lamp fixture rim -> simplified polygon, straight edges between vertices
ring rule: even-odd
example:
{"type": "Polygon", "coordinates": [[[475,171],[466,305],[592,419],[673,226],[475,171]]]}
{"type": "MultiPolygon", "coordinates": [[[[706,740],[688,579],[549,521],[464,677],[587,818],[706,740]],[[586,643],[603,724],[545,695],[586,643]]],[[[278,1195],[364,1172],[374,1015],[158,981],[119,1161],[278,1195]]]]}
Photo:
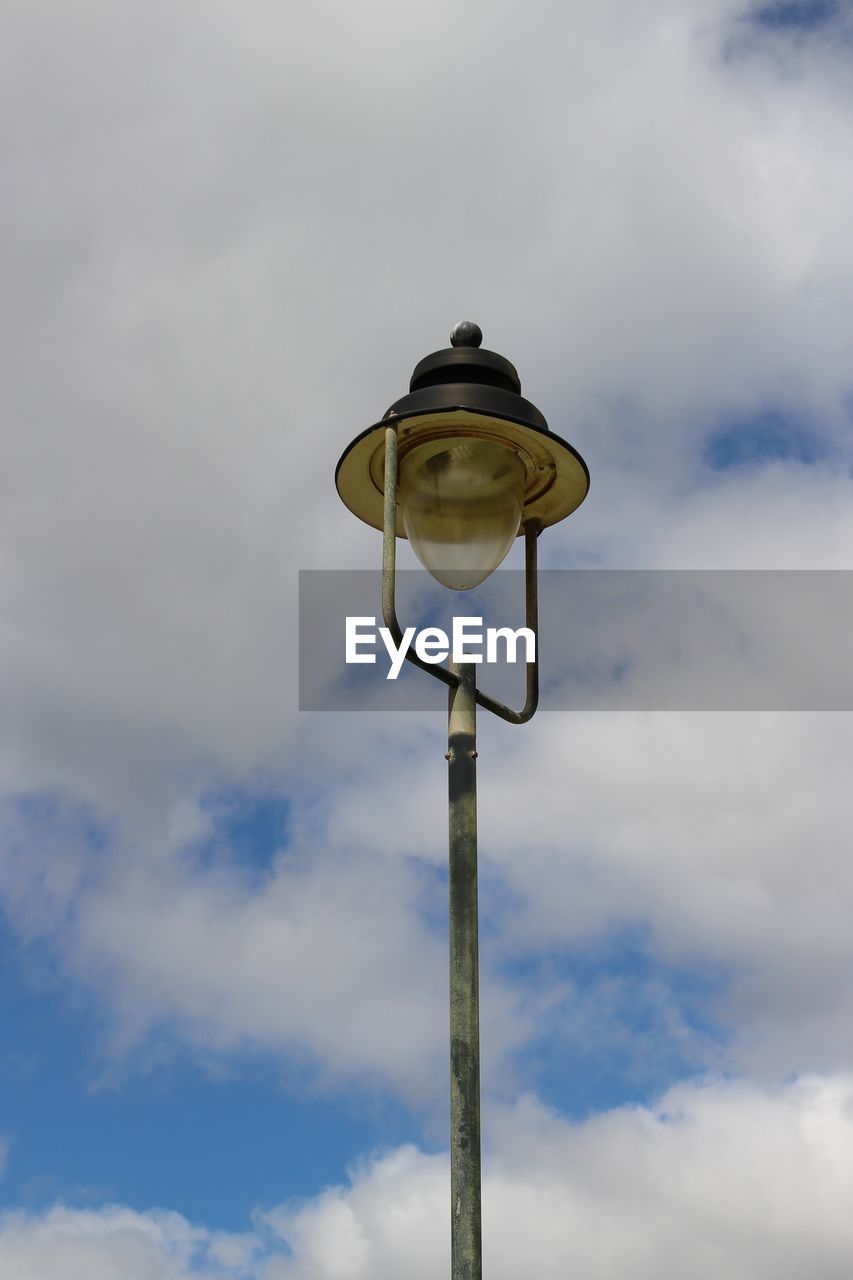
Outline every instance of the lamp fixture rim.
{"type": "MultiPolygon", "coordinates": [[[[383,526],[384,442],[386,428],[394,424],[398,430],[400,461],[417,445],[442,437],[471,436],[495,441],[512,449],[524,460],[528,473],[520,537],[526,522],[534,517],[545,528],[565,518],[580,506],[589,492],[590,476],[586,462],[573,446],[550,430],[540,412],[520,395],[490,387],[477,387],[481,399],[484,391],[490,404],[477,407],[464,403],[471,388],[444,384],[411,393],[393,405],[384,418],[365,429],[344,449],[335,470],[335,484],[341,500],[361,520],[380,531],[383,526]],[[450,403],[435,403],[438,398],[450,403]]],[[[406,537],[398,504],[397,537],[406,537]]]]}

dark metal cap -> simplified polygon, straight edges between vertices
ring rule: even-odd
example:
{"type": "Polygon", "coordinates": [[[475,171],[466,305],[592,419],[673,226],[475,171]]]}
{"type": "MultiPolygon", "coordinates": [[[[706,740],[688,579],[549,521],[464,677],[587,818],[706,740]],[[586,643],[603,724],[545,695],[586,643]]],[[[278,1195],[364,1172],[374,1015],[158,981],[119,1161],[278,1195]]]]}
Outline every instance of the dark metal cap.
{"type": "Polygon", "coordinates": [[[468,320],[456,326],[450,338],[458,344],[430,354],[417,364],[411,377],[409,394],[396,401],[386,413],[385,418],[410,416],[445,411],[452,408],[465,408],[480,413],[525,423],[545,432],[548,425],[539,410],[520,395],[521,383],[515,367],[499,354],[478,347],[483,335],[478,327],[468,320]]]}
{"type": "Polygon", "coordinates": [[[520,395],[521,383],[515,367],[507,360],[495,352],[480,349],[482,334],[479,326],[469,321],[463,321],[455,327],[451,335],[451,347],[428,355],[416,365],[410,383],[410,393],[443,384],[476,384],[500,388],[520,395]]]}

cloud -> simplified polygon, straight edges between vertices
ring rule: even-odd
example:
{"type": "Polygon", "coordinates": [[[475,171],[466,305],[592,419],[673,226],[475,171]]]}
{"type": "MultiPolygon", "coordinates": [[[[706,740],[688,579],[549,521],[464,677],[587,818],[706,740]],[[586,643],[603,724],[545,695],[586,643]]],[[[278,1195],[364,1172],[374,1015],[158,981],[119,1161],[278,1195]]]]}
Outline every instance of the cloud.
{"type": "MultiPolygon", "coordinates": [[[[63,981],[84,982],[104,1000],[124,1045],[155,1027],[218,1053],[249,1045],[308,1060],[331,1079],[376,1072],[421,1095],[444,1036],[444,929],[433,927],[444,847],[442,731],[430,721],[308,723],[296,713],[296,569],[377,564],[378,540],[339,505],[331,481],[339,450],[402,391],[412,365],[466,313],[519,365],[525,389],[590,460],[594,486],[585,507],[542,545],[545,563],[834,567],[851,561],[850,352],[853,347],[849,56],[843,41],[756,29],[734,50],[752,6],[732,0],[656,0],[652,3],[397,6],[378,0],[357,7],[321,3],[295,17],[274,4],[188,16],[158,1],[119,18],[108,4],[29,5],[4,15],[4,127],[9,159],[0,245],[5,272],[0,487],[0,784],[9,797],[1,887],[19,936],[57,956],[63,981]],[[200,798],[219,785],[253,786],[259,776],[298,804],[293,841],[258,879],[225,853],[213,869],[196,855],[210,823],[200,798]],[[771,406],[818,423],[826,458],[729,471],[707,467],[707,440],[771,406]],[[48,795],[58,807],[48,821],[18,798],[48,795]]],[[[483,869],[518,899],[495,907],[484,961],[495,1001],[484,1032],[508,1059],[533,1035],[539,1011],[510,965],[547,944],[559,952],[643,919],[651,957],[689,970],[713,963],[725,978],[714,1010],[745,1060],[783,1070],[836,1065],[849,1053],[846,833],[846,726],[771,721],[594,723],[561,716],[507,736],[482,728],[483,869]]]]}
{"type": "MultiPolygon", "coordinates": [[[[693,482],[703,439],[721,414],[762,408],[769,397],[812,407],[832,440],[847,438],[851,294],[849,139],[851,100],[842,52],[820,42],[794,47],[796,76],[783,75],[760,41],[739,61],[725,58],[725,37],[749,8],[732,0],[657,0],[636,13],[625,4],[449,7],[401,9],[378,1],[358,9],[320,4],[294,22],[268,3],[245,15],[218,8],[191,20],[156,2],[120,24],[105,4],[21,8],[5,17],[10,192],[0,242],[8,271],[4,331],[2,528],[3,775],[9,788],[60,786],[107,809],[142,812],[174,801],[175,777],[204,766],[244,772],[285,754],[295,726],[295,569],[377,563],[377,539],[339,506],[330,481],[339,450],[404,388],[411,366],[463,311],[477,312],[489,341],[515,359],[532,396],[589,457],[595,487],[585,510],[549,543],[555,556],[581,544],[598,557],[633,545],[632,506],[661,533],[680,510],[685,471],[693,482]]],[[[667,537],[659,554],[679,556],[679,538],[667,537]]]]}
{"type": "Polygon", "coordinates": [[[853,962],[846,922],[853,890],[846,854],[851,809],[844,771],[852,749],[850,717],[830,715],[665,715],[624,713],[607,716],[561,714],[544,718],[534,743],[514,746],[512,754],[492,763],[481,790],[481,848],[503,868],[510,907],[504,922],[505,945],[529,955],[563,947],[569,969],[570,957],[627,929],[639,930],[646,953],[684,973],[711,979],[707,1009],[727,1031],[728,1051],[755,1069],[779,1073],[847,1064],[851,1052],[848,978],[853,962]],[[537,814],[535,835],[530,830],[529,814],[537,814]]]}
{"type": "MultiPolygon", "coordinates": [[[[20,943],[49,961],[55,982],[94,993],[102,1012],[104,1037],[98,1049],[107,1064],[124,1063],[141,1042],[188,1046],[203,1058],[273,1052],[289,1082],[327,1089],[388,1086],[418,1108],[446,1107],[447,999],[446,885],[431,863],[421,858],[376,856],[369,848],[370,832],[333,844],[312,809],[295,820],[294,836],[261,863],[237,861],[210,809],[177,815],[144,847],[87,825],[84,815],[63,804],[6,806],[0,844],[0,888],[20,943]]],[[[483,1042],[500,1062],[531,1033],[539,1003],[516,982],[497,981],[484,1005],[483,1042]]]]}
{"type": "MultiPolygon", "coordinates": [[[[613,1280],[629,1271],[640,1280],[688,1274],[702,1280],[724,1273],[736,1280],[797,1280],[809,1270],[830,1280],[849,1274],[853,1248],[847,1191],[852,1175],[853,1084],[849,1076],[805,1078],[772,1092],[736,1082],[678,1086],[651,1108],[622,1108],[573,1126],[531,1098],[489,1117],[483,1191],[484,1269],[499,1280],[531,1271],[550,1280],[577,1270],[594,1280],[613,1280]]],[[[57,1274],[89,1280],[121,1274],[124,1280],[387,1280],[404,1273],[418,1280],[449,1270],[448,1178],[445,1158],[408,1146],[368,1159],[353,1169],[347,1185],[328,1188],[316,1197],[257,1212],[252,1230],[242,1235],[217,1234],[163,1210],[145,1214],[113,1206],[100,1212],[56,1208],[41,1214],[6,1213],[0,1220],[0,1267],[8,1274],[50,1280],[57,1274]]]]}
{"type": "MultiPolygon", "coordinates": [[[[843,771],[851,749],[848,719],[840,716],[563,715],[542,717],[523,734],[482,722],[480,787],[484,1029],[496,1089],[518,1051],[551,1035],[577,1053],[624,1041],[629,1010],[614,983],[614,960],[626,932],[635,940],[623,998],[644,1000],[664,1043],[696,1065],[725,1056],[771,1077],[849,1063],[849,900],[853,891],[845,854],[850,805],[843,771]],[[717,1040],[700,1029],[710,1021],[717,1040]]],[[[223,1052],[240,1043],[310,1058],[328,1082],[372,1071],[414,1096],[444,1059],[445,905],[442,728],[401,717],[343,718],[333,738],[325,727],[306,742],[303,773],[295,775],[291,841],[262,873],[225,860],[207,867],[183,833],[172,848],[110,845],[89,868],[72,917],[48,909],[67,861],[48,852],[42,865],[22,842],[16,902],[40,904],[64,956],[66,971],[104,995],[129,1040],[153,1027],[223,1052]],[[323,956],[314,1000],[299,980],[323,956]],[[331,776],[328,789],[308,795],[322,759],[331,776]],[[378,762],[366,777],[360,760],[378,762]]]]}
{"type": "Polygon", "coordinates": [[[128,1280],[241,1280],[249,1274],[256,1245],[249,1237],[230,1236],[197,1228],[175,1213],[160,1211],[141,1213],[119,1206],[83,1211],[58,1206],[42,1214],[8,1211],[0,1215],[0,1266],[7,1275],[42,1280],[61,1275],[69,1280],[112,1280],[117,1274],[128,1280]]]}
{"type": "MultiPolygon", "coordinates": [[[[496,1117],[484,1163],[484,1270],[500,1278],[534,1270],[548,1280],[578,1270],[599,1280],[631,1273],[639,1277],[668,1276],[798,1277],[809,1267],[826,1276],[841,1276],[853,1255],[853,1238],[844,1201],[850,1155],[850,1078],[804,1080],[779,1092],[765,1093],[747,1085],[680,1086],[651,1109],[621,1109],[572,1127],[530,1099],[496,1117]]],[[[294,1255],[270,1268],[276,1280],[381,1278],[401,1273],[426,1277],[446,1268],[447,1181],[443,1163],[408,1149],[360,1169],[349,1189],[334,1189],[307,1206],[271,1215],[268,1221],[284,1235],[294,1255]],[[347,1240],[353,1245],[344,1256],[335,1251],[347,1240]]]]}
{"type": "MultiPolygon", "coordinates": [[[[544,715],[524,732],[481,722],[479,785],[483,1034],[487,1092],[503,1097],[561,1053],[615,1071],[645,1090],[676,1072],[729,1064],[776,1081],[798,1071],[844,1068],[853,1049],[848,975],[853,967],[849,928],[853,881],[846,852],[851,808],[845,770],[853,748],[849,717],[833,715],[562,714],[544,715]]],[[[183,808],[140,844],[130,832],[93,833],[67,810],[7,812],[0,885],[20,939],[54,958],[59,979],[94,992],[108,1020],[110,1045],[121,1054],[148,1038],[188,1044],[199,1055],[273,1051],[284,1069],[334,1090],[346,1083],[389,1086],[416,1105],[443,1104],[446,1054],[446,917],[443,728],[402,715],[386,718],[343,717],[332,742],[326,729],[307,739],[301,773],[294,774],[289,837],[260,863],[242,861],[219,828],[215,808],[183,808]],[[330,781],[316,786],[321,758],[330,781]]]]}

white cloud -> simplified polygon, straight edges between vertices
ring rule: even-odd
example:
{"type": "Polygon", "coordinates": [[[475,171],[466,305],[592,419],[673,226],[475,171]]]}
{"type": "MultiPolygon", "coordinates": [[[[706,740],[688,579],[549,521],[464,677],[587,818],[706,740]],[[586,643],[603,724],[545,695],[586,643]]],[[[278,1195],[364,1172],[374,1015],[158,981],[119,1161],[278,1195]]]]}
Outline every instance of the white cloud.
{"type": "Polygon", "coordinates": [[[566,713],[542,718],[534,743],[518,743],[483,776],[481,848],[503,868],[514,904],[505,921],[504,944],[525,954],[604,943],[612,931],[641,927],[648,953],[684,974],[705,975],[715,993],[705,1011],[719,1019],[735,1055],[760,1070],[779,1073],[849,1064],[851,1052],[849,978],[853,963],[848,926],[853,891],[847,848],[851,812],[845,769],[853,748],[851,718],[841,715],[582,715],[566,713]]]}
{"type": "MultiPolygon", "coordinates": [[[[5,185],[0,242],[4,271],[0,486],[0,778],[8,793],[61,788],[73,801],[51,825],[18,825],[3,861],[2,888],[22,937],[52,941],[68,973],[106,994],[126,1038],[163,1021],[198,1046],[260,1045],[307,1056],[332,1075],[383,1070],[418,1092],[444,1039],[444,944],[423,920],[434,890],[421,868],[444,859],[441,731],[340,721],[308,725],[295,714],[295,569],[307,565],[375,565],[379,540],[340,507],[330,480],[339,449],[403,390],[412,363],[465,312],[519,365],[525,388],[590,459],[594,486],[587,505],[542,547],[547,559],[664,565],[848,565],[853,541],[847,410],[853,342],[849,68],[844,47],[822,38],[724,53],[747,6],[734,0],[402,6],[377,1],[360,5],[209,7],[201,15],[156,2],[117,16],[109,4],[29,5],[3,15],[5,185]],[[214,782],[260,769],[294,793],[311,781],[293,851],[258,885],[227,866],[211,872],[192,863],[196,796],[214,782]],[[823,469],[781,467],[708,484],[698,465],[702,434],[723,414],[777,400],[816,415],[838,453],[823,469]],[[77,801],[112,824],[106,852],[92,851],[77,801]]],[[[485,727],[481,777],[484,868],[502,872],[521,899],[496,946],[497,958],[548,941],[560,947],[642,914],[655,952],[687,965],[714,960],[731,980],[718,1012],[743,1052],[786,1069],[839,1063],[849,1052],[845,726],[559,719],[502,737],[485,727]]],[[[531,1031],[530,1010],[495,975],[491,1044],[508,1052],[531,1031]]]]}
{"type": "Polygon", "coordinates": [[[61,1275],[64,1280],[113,1280],[118,1274],[125,1280],[239,1280],[249,1274],[255,1246],[251,1238],[235,1236],[228,1237],[193,1226],[178,1214],[162,1211],[139,1213],[117,1205],[100,1210],[75,1210],[59,1206],[42,1214],[8,1211],[0,1215],[0,1268],[10,1280],[52,1280],[61,1275]]]}
{"type": "MultiPolygon", "coordinates": [[[[11,283],[5,293],[0,583],[3,591],[3,775],[10,787],[58,785],[124,811],[168,804],[175,774],[211,761],[235,771],[266,762],[293,730],[295,567],[376,563],[378,539],[340,508],[330,480],[339,449],[403,389],[412,363],[463,311],[477,312],[489,340],[518,362],[527,389],[591,458],[595,486],[588,507],[551,546],[635,547],[613,510],[626,477],[651,492],[639,515],[657,529],[657,555],[682,557],[680,540],[662,529],[689,520],[668,488],[682,479],[698,434],[723,407],[748,407],[778,395],[820,409],[827,431],[840,439],[851,344],[850,172],[846,161],[852,102],[839,51],[823,40],[800,45],[791,74],[761,52],[726,61],[722,50],[745,6],[730,0],[663,0],[638,8],[611,3],[516,6],[319,5],[298,16],[269,4],[189,16],[155,3],[118,22],[108,5],[30,5],[4,16],[9,191],[0,243],[11,283]]],[[[704,561],[725,529],[722,509],[688,543],[704,561]]],[[[784,494],[768,494],[767,508],[787,510],[784,494]]]]}
{"type": "Polygon", "coordinates": [[[264,874],[229,865],[198,866],[192,845],[127,850],[112,842],[94,851],[84,829],[74,842],[72,820],[64,811],[18,821],[10,811],[4,826],[5,853],[0,857],[0,884],[21,939],[45,947],[58,958],[63,979],[83,982],[103,998],[112,1014],[113,1049],[125,1051],[153,1028],[174,1034],[203,1051],[273,1050],[333,1080],[373,1077],[392,1082],[414,1099],[435,1093],[435,1049],[443,1043],[446,1018],[445,946],[418,916],[418,874],[406,865],[365,860],[363,855],[311,845],[278,854],[264,874]]]}
{"type": "MultiPolygon", "coordinates": [[[[370,832],[351,840],[330,842],[323,822],[309,809],[287,847],[272,854],[267,868],[240,864],[221,848],[208,811],[178,814],[142,845],[99,833],[93,842],[85,813],[46,804],[41,811],[0,810],[0,888],[19,941],[52,960],[53,979],[94,992],[105,1015],[103,1039],[97,1050],[107,1068],[124,1063],[143,1041],[188,1045],[201,1056],[273,1051],[287,1079],[329,1089],[349,1085],[390,1087],[419,1108],[446,1110],[447,998],[446,890],[429,864],[421,858],[390,858],[369,852],[370,832]]],[[[520,984],[496,981],[483,1005],[483,1043],[501,1063],[532,1033],[542,997],[533,998],[520,984]]],[[[444,821],[435,823],[445,840],[444,821]]]]}
{"type": "MultiPolygon", "coordinates": [[[[594,486],[585,508],[542,543],[544,562],[682,567],[850,567],[853,542],[850,430],[853,283],[850,48],[836,37],[748,37],[743,0],[388,4],[180,8],[35,1],[0,18],[0,131],[7,196],[0,211],[0,703],[0,788],[13,798],[2,812],[0,895],[18,938],[57,959],[60,982],[84,984],[102,1000],[119,1050],[152,1033],[180,1038],[201,1055],[262,1049],[327,1086],[379,1081],[419,1106],[446,1100],[445,896],[434,872],[445,861],[444,752],[439,718],[299,717],[296,712],[296,569],[377,565],[379,540],[340,507],[331,480],[339,450],[404,390],[411,366],[466,314],[518,365],[526,391],[590,461],[594,486]],[[211,820],[198,798],[224,780],[254,781],[260,772],[294,799],[293,832],[262,875],[226,852],[210,866],[196,856],[211,820]],[[707,476],[701,442],[720,418],[771,404],[802,414],[828,441],[827,461],[707,476]],[[57,808],[19,808],[14,796],[57,790],[57,808]]],[[[484,1190],[487,1274],[753,1280],[850,1275],[853,1085],[841,1074],[772,1087],[789,1072],[845,1069],[852,1059],[849,723],[844,717],[556,716],[515,731],[482,720],[480,789],[487,1144],[484,1190]],[[680,1085],[652,1108],[610,1112],[574,1126],[532,1101],[501,1109],[518,1052],[546,1034],[557,1049],[644,1048],[615,987],[559,977],[560,953],[595,956],[636,923],[655,973],[639,994],[653,1013],[651,1033],[701,1067],[722,1058],[770,1084],[680,1085]],[[667,971],[716,983],[701,1012],[721,1027],[723,1046],[698,1034],[667,971]],[[506,964],[549,957],[554,969],[529,982],[507,977],[506,964]]],[[[363,1162],[346,1185],[259,1215],[246,1234],[217,1233],[166,1211],[48,1209],[0,1216],[0,1273],[19,1280],[380,1280],[448,1271],[445,1158],[409,1147],[363,1162]]]]}
{"type": "MultiPolygon", "coordinates": [[[[846,774],[853,728],[847,715],[545,714],[523,731],[481,721],[479,794],[481,875],[483,1041],[489,1089],[505,1096],[519,1050],[546,1043],[593,1056],[610,1046],[654,1077],[672,1054],[694,1067],[733,1062],[773,1080],[801,1070],[839,1069],[850,1064],[853,875],[846,855],[851,806],[846,774]],[[628,932],[650,972],[615,974],[608,949],[628,932]],[[648,1022],[649,1046],[628,1012],[632,1005],[648,1022]],[[513,977],[519,958],[528,971],[513,977]]],[[[124,1051],[152,1033],[175,1037],[202,1054],[269,1049],[328,1087],[347,1081],[388,1083],[415,1103],[443,1103],[446,1062],[446,893],[438,874],[446,859],[445,770],[441,721],[426,729],[408,715],[377,721],[343,716],[339,731],[308,736],[295,794],[289,842],[263,869],[241,865],[226,848],[200,861],[197,840],[217,837],[209,811],[186,809],[149,827],[146,841],[116,832],[94,848],[86,826],[67,809],[40,816],[6,811],[0,885],[18,936],[56,956],[62,978],[95,991],[109,1014],[113,1047],[124,1051]],[[315,772],[324,757],[330,782],[318,793],[315,772]]]]}
{"type": "MultiPolygon", "coordinates": [[[[594,1280],[615,1280],[629,1272],[639,1280],[671,1280],[684,1275],[706,1280],[725,1274],[735,1280],[798,1280],[806,1273],[841,1280],[853,1263],[853,1231],[849,1211],[849,1188],[853,1174],[853,1084],[849,1076],[805,1078],[783,1089],[766,1092],[745,1084],[681,1085],[650,1109],[628,1108],[606,1113],[575,1127],[529,1098],[489,1117],[483,1188],[484,1271],[499,1280],[533,1272],[549,1280],[577,1271],[594,1280]]],[[[316,1197],[257,1213],[253,1232],[234,1236],[213,1233],[170,1212],[142,1214],[119,1208],[83,1212],[59,1208],[40,1214],[9,1213],[0,1218],[0,1269],[11,1278],[93,1280],[121,1275],[126,1280],[378,1280],[407,1275],[419,1280],[449,1271],[449,1189],[445,1158],[406,1147],[358,1164],[346,1186],[329,1188],[316,1197]]]]}
{"type": "MultiPolygon", "coordinates": [[[[598,1280],[630,1274],[639,1277],[692,1275],[699,1280],[723,1273],[734,1278],[798,1277],[810,1269],[823,1276],[842,1276],[853,1258],[853,1237],[845,1194],[851,1177],[851,1083],[845,1078],[805,1080],[772,1094],[742,1085],[683,1086],[666,1095],[653,1110],[625,1108],[572,1127],[531,1100],[495,1117],[484,1165],[484,1271],[501,1278],[532,1272],[555,1280],[575,1270],[598,1280]]],[[[271,1218],[295,1252],[271,1269],[277,1280],[353,1280],[405,1273],[417,1277],[446,1272],[447,1186],[443,1163],[407,1150],[359,1171],[350,1190],[333,1190],[305,1208],[271,1218]],[[359,1242],[344,1261],[331,1251],[346,1238],[359,1242]]]]}

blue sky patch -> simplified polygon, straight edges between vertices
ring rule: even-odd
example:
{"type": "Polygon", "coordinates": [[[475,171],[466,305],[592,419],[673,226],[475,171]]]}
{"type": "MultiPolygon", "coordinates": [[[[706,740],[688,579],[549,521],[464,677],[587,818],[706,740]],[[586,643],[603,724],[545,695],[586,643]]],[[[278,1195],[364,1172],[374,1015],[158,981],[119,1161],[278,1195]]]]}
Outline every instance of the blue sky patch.
{"type": "Polygon", "coordinates": [[[795,414],[776,408],[765,408],[753,414],[727,418],[706,438],[703,454],[704,461],[714,471],[757,468],[768,463],[781,462],[812,464],[820,461],[827,456],[827,447],[810,423],[795,414]]]}
{"type": "Polygon", "coordinates": [[[100,1042],[101,1026],[94,1008],[78,997],[72,1005],[65,992],[34,991],[21,977],[10,938],[0,924],[0,1132],[11,1146],[0,1188],[0,1205],[38,1210],[59,1201],[82,1209],[116,1201],[142,1211],[158,1204],[226,1229],[245,1230],[253,1206],[316,1193],[344,1177],[346,1166],[375,1146],[417,1140],[417,1123],[395,1100],[379,1095],[309,1098],[284,1087],[281,1065],[260,1055],[221,1064],[215,1072],[179,1053],[150,1070],[131,1069],[113,1082],[98,1086],[101,1064],[92,1061],[92,1045],[100,1042]]]}
{"type": "Polygon", "coordinates": [[[677,968],[658,960],[648,949],[645,928],[628,926],[596,945],[515,962],[504,969],[505,976],[522,979],[534,989],[565,985],[565,999],[542,1017],[542,1036],[524,1050],[520,1062],[521,1074],[549,1105],[577,1120],[611,1107],[650,1102],[678,1080],[725,1068],[727,1033],[713,1017],[714,1002],[725,984],[725,975],[704,964],[700,971],[677,968]]]}
{"type": "Polygon", "coordinates": [[[753,11],[751,17],[756,24],[774,30],[810,30],[823,26],[834,18],[839,10],[837,0],[778,0],[774,3],[764,4],[753,11]]]}
{"type": "Polygon", "coordinates": [[[276,856],[288,843],[291,803],[288,796],[271,790],[253,790],[235,785],[223,787],[208,793],[201,803],[214,822],[214,834],[191,847],[192,858],[199,867],[221,863],[238,866],[260,881],[276,856]]]}

